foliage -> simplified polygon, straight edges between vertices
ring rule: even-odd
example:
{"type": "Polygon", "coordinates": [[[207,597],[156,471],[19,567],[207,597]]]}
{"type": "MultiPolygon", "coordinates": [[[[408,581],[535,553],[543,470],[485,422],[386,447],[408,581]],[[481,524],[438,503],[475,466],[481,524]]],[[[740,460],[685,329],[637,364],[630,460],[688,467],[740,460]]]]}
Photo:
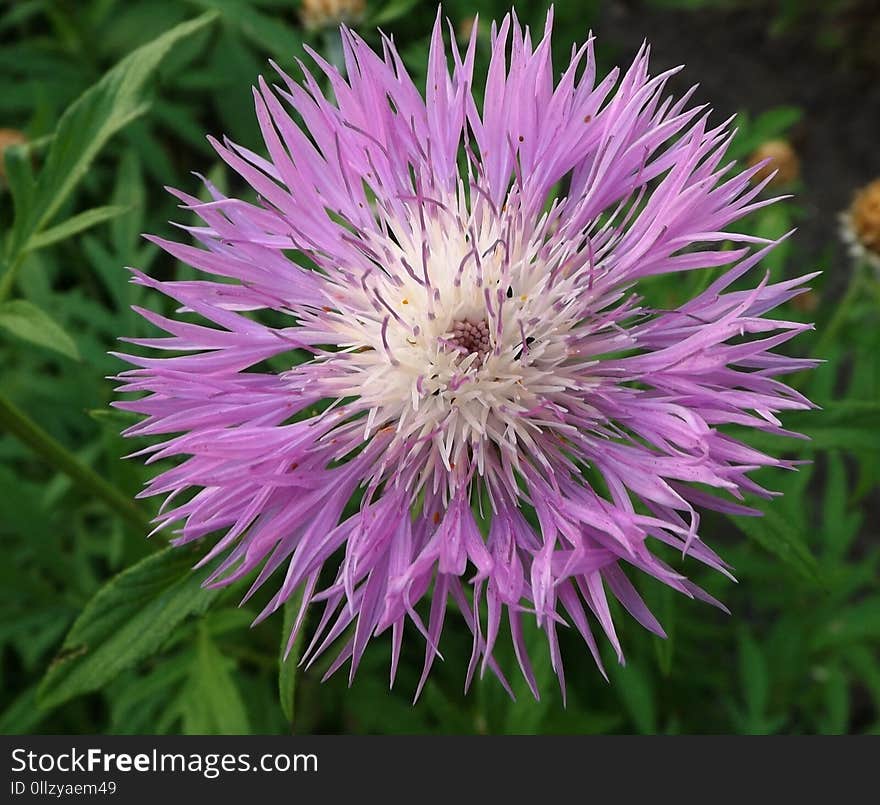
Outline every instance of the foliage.
{"type": "MultiPolygon", "coordinates": [[[[208,570],[191,570],[200,554],[166,547],[164,535],[145,540],[155,503],[133,500],[151,470],[121,459],[129,448],[117,433],[133,420],[108,408],[120,362],[109,353],[118,335],[146,335],[148,328],[130,309],[144,300],[123,267],[187,279],[189,270],[158,254],[138,233],[171,234],[169,219],[185,220],[162,185],[193,189],[192,168],[230,183],[203,135],[222,132],[251,147],[260,147],[249,87],[271,58],[292,71],[308,44],[338,59],[331,35],[304,29],[290,0],[23,0],[0,11],[0,122],[26,132],[29,144],[7,148],[0,204],[3,238],[0,287],[0,540],[6,560],[0,567],[1,727],[2,732],[522,732],[533,733],[654,732],[877,732],[880,728],[880,553],[875,540],[880,442],[880,289],[875,279],[856,268],[842,304],[818,280],[816,312],[790,306],[788,317],[816,317],[817,331],[794,348],[826,359],[822,368],[794,380],[824,411],[786,419],[786,426],[810,434],[812,441],[775,443],[771,447],[806,462],[797,474],[767,473],[767,483],[783,492],[760,519],[705,516],[704,527],[733,566],[741,584],[689,570],[733,611],[733,618],[648,583],[641,592],[660,616],[669,639],[657,640],[616,612],[628,664],[604,656],[612,685],[603,679],[575,635],[562,635],[570,691],[565,708],[535,629],[526,633],[538,656],[535,672],[545,697],[535,703],[522,680],[514,680],[515,702],[491,678],[477,681],[469,697],[460,692],[471,643],[465,627],[448,629],[440,662],[415,708],[410,703],[424,656],[416,635],[405,643],[397,686],[387,692],[389,644],[370,649],[351,689],[343,672],[320,684],[327,663],[295,671],[300,648],[286,643],[296,604],[248,629],[262,606],[259,594],[243,608],[235,606],[243,588],[219,593],[199,588],[208,570]]],[[[434,10],[424,3],[369,3],[363,35],[378,23],[395,35],[416,78],[425,76],[424,54],[434,10]]],[[[763,141],[785,134],[798,118],[798,110],[784,106],[758,116],[743,113],[733,154],[742,158],[763,141]]],[[[559,54],[586,31],[599,3],[559,3],[559,54]]],[[[780,237],[802,218],[796,202],[754,213],[749,231],[765,237],[780,237]]],[[[766,265],[776,278],[823,263],[786,240],[766,265]]],[[[677,279],[660,280],[647,289],[654,299],[670,305],[711,280],[694,272],[684,288],[677,279]]],[[[446,3],[454,24],[462,24],[477,5],[484,20],[504,12],[505,2],[446,3]]],[[[521,3],[521,17],[540,27],[543,4],[521,3]]]]}

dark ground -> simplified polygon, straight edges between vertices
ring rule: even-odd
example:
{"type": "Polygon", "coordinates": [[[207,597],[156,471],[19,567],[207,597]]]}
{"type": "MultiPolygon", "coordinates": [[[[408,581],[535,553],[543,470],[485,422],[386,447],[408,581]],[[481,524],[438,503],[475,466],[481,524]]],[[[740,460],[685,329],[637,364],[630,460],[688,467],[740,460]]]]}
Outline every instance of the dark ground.
{"type": "MultiPolygon", "coordinates": [[[[604,2],[597,30],[601,38],[621,46],[621,59],[635,51],[646,36],[651,43],[654,73],[684,63],[687,68],[674,78],[672,87],[681,92],[699,81],[696,101],[711,102],[720,120],[746,106],[753,115],[782,104],[801,107],[805,116],[792,133],[793,143],[801,158],[803,182],[795,197],[803,212],[796,238],[799,253],[812,256],[813,264],[803,266],[804,272],[818,267],[827,272],[824,285],[831,298],[841,293],[850,267],[846,252],[837,240],[838,213],[847,207],[855,190],[880,174],[880,58],[842,65],[839,52],[825,51],[818,42],[815,29],[805,17],[801,30],[777,35],[771,33],[774,17],[771,9],[678,11],[653,7],[642,2],[604,2]],[[830,244],[833,248],[833,264],[825,265],[830,244]]],[[[880,40],[872,46],[880,52],[880,40]]]]}

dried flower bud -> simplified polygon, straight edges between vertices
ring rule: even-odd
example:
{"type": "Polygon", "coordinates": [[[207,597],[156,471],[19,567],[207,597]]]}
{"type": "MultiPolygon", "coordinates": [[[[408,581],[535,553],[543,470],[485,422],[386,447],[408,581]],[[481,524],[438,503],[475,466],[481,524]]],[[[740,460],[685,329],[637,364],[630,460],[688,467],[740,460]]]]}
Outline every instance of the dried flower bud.
{"type": "Polygon", "coordinates": [[[365,0],[303,0],[300,13],[303,24],[308,30],[316,30],[333,26],[343,23],[356,23],[363,17],[366,5],[365,0]]]}
{"type": "Polygon", "coordinates": [[[813,313],[819,307],[820,299],[820,295],[816,292],[812,290],[808,290],[792,298],[791,303],[794,309],[802,313],[813,313]]]}
{"type": "Polygon", "coordinates": [[[843,239],[849,246],[854,258],[865,259],[880,270],[880,177],[857,191],[849,208],[841,217],[843,239]]]}
{"type": "Polygon", "coordinates": [[[474,27],[477,21],[475,16],[468,16],[461,20],[458,25],[456,31],[456,35],[459,42],[466,43],[470,40],[474,27]]]}
{"type": "Polygon", "coordinates": [[[23,144],[27,142],[26,136],[18,130],[6,128],[0,128],[0,183],[5,183],[5,160],[2,155],[8,147],[15,145],[23,144]]]}
{"type": "Polygon", "coordinates": [[[748,160],[749,166],[754,166],[766,160],[771,160],[757,171],[753,179],[755,183],[762,181],[776,171],[775,177],[771,180],[771,184],[775,186],[787,185],[793,183],[800,176],[800,161],[794,149],[789,142],[782,140],[770,140],[760,145],[751,155],[748,160]]]}
{"type": "Polygon", "coordinates": [[[880,254],[880,178],[858,191],[856,195],[850,209],[854,230],[859,239],[866,248],[880,254]]]}

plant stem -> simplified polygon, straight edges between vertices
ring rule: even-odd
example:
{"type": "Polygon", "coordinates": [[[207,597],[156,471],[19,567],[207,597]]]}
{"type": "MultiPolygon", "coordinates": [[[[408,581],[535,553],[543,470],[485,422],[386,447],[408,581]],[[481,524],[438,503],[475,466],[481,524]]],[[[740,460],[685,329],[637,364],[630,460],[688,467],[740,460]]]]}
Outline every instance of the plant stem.
{"type": "MultiPolygon", "coordinates": [[[[857,264],[853,269],[844,295],[836,305],[833,315],[822,331],[821,335],[811,352],[813,356],[822,359],[825,351],[834,341],[840,330],[847,322],[853,305],[857,300],[859,294],[863,289],[863,274],[862,267],[857,264]]],[[[797,389],[802,380],[809,376],[809,372],[801,371],[791,377],[791,386],[797,389]]]]}
{"type": "Polygon", "coordinates": [[[0,395],[0,426],[54,467],[69,477],[79,488],[100,500],[137,530],[145,532],[150,528],[149,519],[133,500],[113,486],[81,461],[6,398],[0,395]]]}
{"type": "Polygon", "coordinates": [[[296,639],[287,653],[289,638],[302,602],[303,589],[301,586],[284,605],[283,610],[284,614],[279,659],[279,691],[281,707],[290,727],[291,733],[294,732],[295,698],[298,666],[304,634],[304,623],[301,627],[296,639]]]}
{"type": "Polygon", "coordinates": [[[838,303],[831,319],[823,331],[814,351],[820,358],[827,347],[836,337],[839,331],[846,323],[851,309],[863,287],[862,278],[864,273],[856,265],[844,295],[838,303]]]}

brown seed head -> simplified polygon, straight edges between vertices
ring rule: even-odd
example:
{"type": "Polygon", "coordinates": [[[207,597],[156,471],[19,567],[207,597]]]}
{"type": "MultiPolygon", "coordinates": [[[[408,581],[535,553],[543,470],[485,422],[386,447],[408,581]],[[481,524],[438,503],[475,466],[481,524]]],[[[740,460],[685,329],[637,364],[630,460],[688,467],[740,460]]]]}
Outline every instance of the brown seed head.
{"type": "Polygon", "coordinates": [[[774,186],[781,186],[788,185],[797,180],[800,174],[800,161],[794,149],[789,142],[782,140],[770,140],[760,145],[751,155],[748,160],[748,166],[754,166],[763,161],[769,159],[768,163],[758,170],[751,181],[758,183],[777,171],[775,176],[769,183],[774,186]]]}
{"type": "Polygon", "coordinates": [[[310,30],[315,30],[345,23],[356,23],[362,18],[366,7],[366,0],[303,0],[300,11],[300,15],[304,26],[310,30]]]}
{"type": "Polygon", "coordinates": [[[855,195],[849,210],[849,218],[853,234],[864,248],[876,255],[880,256],[880,177],[859,190],[855,195]]]}

